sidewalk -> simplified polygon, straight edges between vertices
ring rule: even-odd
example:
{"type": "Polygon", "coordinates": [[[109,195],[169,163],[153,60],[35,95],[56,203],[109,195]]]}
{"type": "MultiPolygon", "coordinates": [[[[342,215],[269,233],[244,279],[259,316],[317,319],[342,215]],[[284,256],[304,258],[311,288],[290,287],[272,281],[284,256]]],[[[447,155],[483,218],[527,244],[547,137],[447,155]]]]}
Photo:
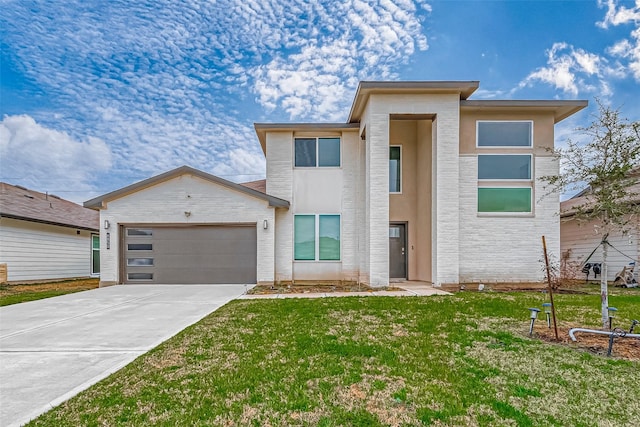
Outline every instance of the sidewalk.
{"type": "Polygon", "coordinates": [[[289,298],[312,298],[335,297],[360,296],[397,296],[401,297],[416,296],[453,295],[450,293],[436,288],[425,282],[411,281],[406,281],[390,284],[394,287],[401,290],[385,291],[387,290],[364,292],[337,292],[315,293],[285,293],[263,294],[243,295],[237,299],[266,299],[289,298]]]}

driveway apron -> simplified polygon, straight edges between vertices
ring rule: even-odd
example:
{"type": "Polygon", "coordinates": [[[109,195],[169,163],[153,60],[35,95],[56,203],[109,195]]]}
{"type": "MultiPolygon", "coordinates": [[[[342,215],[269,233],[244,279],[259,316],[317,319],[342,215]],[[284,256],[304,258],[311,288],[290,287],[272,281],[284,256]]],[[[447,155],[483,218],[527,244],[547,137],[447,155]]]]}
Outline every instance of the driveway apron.
{"type": "Polygon", "coordinates": [[[0,426],[20,425],[59,404],[126,365],[136,358],[245,292],[252,286],[238,285],[127,285],[108,287],[4,307],[0,308],[0,426]]]}

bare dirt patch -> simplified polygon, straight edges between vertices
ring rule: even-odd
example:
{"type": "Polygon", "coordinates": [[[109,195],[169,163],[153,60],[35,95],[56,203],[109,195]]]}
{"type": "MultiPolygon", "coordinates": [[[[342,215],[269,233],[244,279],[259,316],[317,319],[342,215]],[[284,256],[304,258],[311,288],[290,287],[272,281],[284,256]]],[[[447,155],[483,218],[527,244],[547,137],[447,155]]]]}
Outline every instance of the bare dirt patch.
{"type": "Polygon", "coordinates": [[[41,283],[19,284],[8,284],[0,285],[0,297],[25,293],[56,291],[79,291],[99,288],[99,278],[88,278],[86,279],[81,279],[41,283]]]}
{"type": "MultiPolygon", "coordinates": [[[[553,328],[536,328],[534,331],[534,336],[544,341],[551,342],[574,347],[602,356],[606,356],[609,345],[609,336],[584,333],[576,333],[577,342],[573,342],[569,336],[569,329],[583,326],[574,324],[567,326],[558,326],[558,331],[559,341],[556,340],[555,333],[553,328]]],[[[612,357],[634,361],[640,361],[640,340],[631,338],[615,338],[612,350],[612,357]]]]}

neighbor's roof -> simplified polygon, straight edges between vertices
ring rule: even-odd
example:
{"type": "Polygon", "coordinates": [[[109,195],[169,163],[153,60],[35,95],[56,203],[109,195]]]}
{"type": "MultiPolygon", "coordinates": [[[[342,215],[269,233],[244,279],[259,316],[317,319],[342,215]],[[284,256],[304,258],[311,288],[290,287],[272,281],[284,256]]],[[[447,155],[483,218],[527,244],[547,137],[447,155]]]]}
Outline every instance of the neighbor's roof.
{"type": "Polygon", "coordinates": [[[271,196],[251,188],[221,178],[196,169],[188,166],[182,166],[175,169],[103,195],[85,202],[84,207],[94,209],[101,209],[105,208],[108,202],[142,190],[158,184],[186,174],[195,176],[200,178],[252,196],[267,201],[271,207],[289,207],[289,202],[285,200],[271,196]]]}
{"type": "Polygon", "coordinates": [[[460,100],[466,100],[479,86],[479,81],[361,81],[358,86],[347,122],[350,123],[359,122],[365,106],[371,94],[411,94],[434,93],[460,93],[460,100]]]}
{"type": "Polygon", "coordinates": [[[253,181],[242,183],[240,184],[244,186],[263,193],[266,193],[266,179],[263,179],[259,180],[253,181]]]}
{"type": "Polygon", "coordinates": [[[79,229],[94,231],[99,230],[99,213],[72,202],[53,195],[39,192],[1,182],[0,187],[0,217],[9,218],[79,229]]]}
{"type": "Polygon", "coordinates": [[[557,123],[583,109],[588,105],[588,101],[584,100],[463,100],[459,103],[462,111],[502,111],[506,112],[521,111],[533,112],[537,111],[554,112],[554,123],[557,123]]]}
{"type": "Polygon", "coordinates": [[[266,155],[266,133],[269,132],[330,132],[334,131],[339,132],[359,129],[359,123],[273,123],[254,123],[254,127],[263,151],[266,155]]]}
{"type": "MultiPolygon", "coordinates": [[[[580,192],[570,199],[561,202],[560,207],[560,216],[563,218],[567,218],[575,215],[578,207],[587,207],[590,203],[589,192],[589,188],[588,188],[580,192]]],[[[628,191],[634,195],[632,201],[640,203],[640,180],[628,188],[628,191]]]]}

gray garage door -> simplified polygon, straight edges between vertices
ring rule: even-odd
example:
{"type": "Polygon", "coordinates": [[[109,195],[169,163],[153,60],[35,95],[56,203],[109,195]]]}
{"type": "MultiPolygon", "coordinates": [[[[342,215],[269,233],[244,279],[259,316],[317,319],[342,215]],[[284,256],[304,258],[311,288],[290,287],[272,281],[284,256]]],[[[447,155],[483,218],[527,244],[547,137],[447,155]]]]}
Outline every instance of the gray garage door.
{"type": "Polygon", "coordinates": [[[150,283],[163,284],[221,284],[256,283],[257,242],[256,241],[256,225],[235,225],[231,226],[150,227],[142,226],[124,228],[124,252],[123,263],[125,283],[136,284],[150,283]]]}

